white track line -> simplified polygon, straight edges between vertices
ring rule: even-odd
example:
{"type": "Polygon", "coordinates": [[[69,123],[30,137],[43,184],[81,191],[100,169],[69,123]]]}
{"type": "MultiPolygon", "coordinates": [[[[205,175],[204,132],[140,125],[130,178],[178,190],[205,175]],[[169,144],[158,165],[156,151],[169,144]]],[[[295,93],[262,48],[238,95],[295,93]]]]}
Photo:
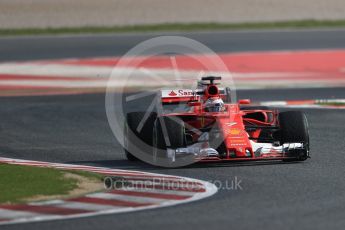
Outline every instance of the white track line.
{"type": "Polygon", "coordinates": [[[19,218],[23,218],[34,217],[38,215],[36,214],[31,212],[25,211],[17,211],[5,209],[1,209],[0,207],[0,217],[5,219],[8,218],[14,218],[12,217],[19,218]]]}
{"type": "Polygon", "coordinates": [[[130,196],[114,194],[106,193],[96,193],[98,194],[94,194],[86,195],[86,197],[100,198],[107,199],[114,199],[118,200],[134,202],[143,203],[153,203],[157,204],[162,203],[168,201],[165,199],[154,198],[146,197],[142,197],[130,196]]]}
{"type": "Polygon", "coordinates": [[[303,100],[297,101],[299,100],[289,101],[269,101],[261,102],[258,104],[265,106],[279,107],[294,108],[300,108],[321,109],[345,109],[345,99],[319,99],[317,100],[303,100]],[[339,105],[331,105],[332,103],[336,104],[339,103],[339,105]]]}
{"type": "Polygon", "coordinates": [[[185,196],[192,196],[196,194],[198,194],[197,193],[189,191],[185,191],[167,190],[156,189],[140,188],[127,188],[121,189],[121,188],[117,190],[128,191],[133,191],[146,192],[160,194],[174,195],[185,196]]]}

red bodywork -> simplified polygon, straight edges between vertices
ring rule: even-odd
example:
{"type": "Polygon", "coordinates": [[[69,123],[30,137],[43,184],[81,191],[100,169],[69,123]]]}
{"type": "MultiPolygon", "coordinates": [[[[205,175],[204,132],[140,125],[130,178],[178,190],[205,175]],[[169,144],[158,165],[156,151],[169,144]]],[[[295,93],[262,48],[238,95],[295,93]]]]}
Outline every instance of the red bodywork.
{"type": "MultiPolygon", "coordinates": [[[[172,113],[162,115],[178,117],[184,121],[187,132],[192,129],[201,130],[213,125],[219,132],[223,141],[222,150],[222,157],[204,157],[197,160],[206,161],[223,161],[246,160],[278,160],[290,158],[283,153],[272,150],[271,152],[260,155],[255,154],[252,147],[251,140],[255,142],[259,139],[261,132],[267,128],[267,130],[274,130],[279,128],[279,123],[277,118],[278,112],[269,110],[240,110],[240,104],[245,103],[249,103],[249,100],[241,100],[240,103],[225,103],[225,112],[206,112],[204,102],[211,97],[219,97],[224,99],[226,95],[219,93],[217,85],[209,85],[205,90],[202,95],[190,95],[182,90],[177,90],[170,93],[173,96],[162,97],[163,104],[178,103],[186,103],[191,107],[190,111],[182,113],[172,113]],[[210,87],[215,87],[217,90],[210,90],[210,87]],[[255,114],[254,118],[251,114],[255,114]],[[212,94],[208,93],[212,91],[212,94]]],[[[190,131],[192,141],[196,141],[200,135],[190,131]]]]}

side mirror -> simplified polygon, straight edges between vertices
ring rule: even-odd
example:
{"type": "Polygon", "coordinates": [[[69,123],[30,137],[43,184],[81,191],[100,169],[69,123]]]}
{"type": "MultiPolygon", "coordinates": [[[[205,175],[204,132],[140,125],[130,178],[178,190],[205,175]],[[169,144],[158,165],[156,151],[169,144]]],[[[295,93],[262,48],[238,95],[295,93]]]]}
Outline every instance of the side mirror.
{"type": "Polygon", "coordinates": [[[241,99],[243,100],[239,100],[238,102],[240,105],[251,104],[251,100],[249,99],[241,99]]]}

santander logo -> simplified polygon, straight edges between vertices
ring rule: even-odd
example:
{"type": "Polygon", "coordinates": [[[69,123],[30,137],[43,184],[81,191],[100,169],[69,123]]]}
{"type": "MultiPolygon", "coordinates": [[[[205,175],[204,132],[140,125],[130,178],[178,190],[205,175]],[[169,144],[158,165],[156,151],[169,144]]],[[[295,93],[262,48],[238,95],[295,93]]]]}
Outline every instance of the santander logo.
{"type": "Polygon", "coordinates": [[[190,90],[178,90],[179,95],[182,96],[193,96],[193,92],[190,90]]]}
{"type": "Polygon", "coordinates": [[[175,89],[176,90],[167,91],[165,95],[168,97],[190,97],[194,96],[193,91],[191,90],[175,89]]]}
{"type": "Polygon", "coordinates": [[[177,94],[172,90],[169,94],[169,96],[177,96],[177,94]]]}

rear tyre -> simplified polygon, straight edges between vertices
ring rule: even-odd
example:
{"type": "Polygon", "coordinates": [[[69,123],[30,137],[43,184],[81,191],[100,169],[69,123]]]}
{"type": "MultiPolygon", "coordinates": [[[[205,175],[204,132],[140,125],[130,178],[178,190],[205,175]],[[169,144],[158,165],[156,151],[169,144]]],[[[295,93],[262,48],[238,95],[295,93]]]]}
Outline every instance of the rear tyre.
{"type": "Polygon", "coordinates": [[[302,161],[306,160],[309,156],[309,133],[308,122],[305,113],[298,111],[290,111],[286,112],[282,112],[279,114],[280,132],[280,144],[289,143],[303,143],[303,149],[299,150],[294,150],[296,151],[292,154],[296,155],[294,160],[302,161]]]}
{"type": "Polygon", "coordinates": [[[153,154],[156,161],[158,157],[163,159],[167,157],[167,148],[175,149],[185,147],[186,145],[185,127],[184,123],[180,118],[176,117],[171,117],[168,116],[164,117],[156,118],[153,136],[154,153],[153,154]]]}
{"type": "Polygon", "coordinates": [[[156,113],[136,112],[127,113],[124,134],[124,141],[125,147],[124,149],[126,158],[130,161],[138,161],[139,159],[133,154],[136,148],[148,153],[151,153],[153,144],[152,138],[153,134],[153,130],[154,122],[156,119],[157,115],[156,113]],[[142,127],[139,132],[137,129],[145,117],[145,115],[148,116],[142,127]],[[148,146],[138,146],[138,139],[145,143],[148,146]]]}

